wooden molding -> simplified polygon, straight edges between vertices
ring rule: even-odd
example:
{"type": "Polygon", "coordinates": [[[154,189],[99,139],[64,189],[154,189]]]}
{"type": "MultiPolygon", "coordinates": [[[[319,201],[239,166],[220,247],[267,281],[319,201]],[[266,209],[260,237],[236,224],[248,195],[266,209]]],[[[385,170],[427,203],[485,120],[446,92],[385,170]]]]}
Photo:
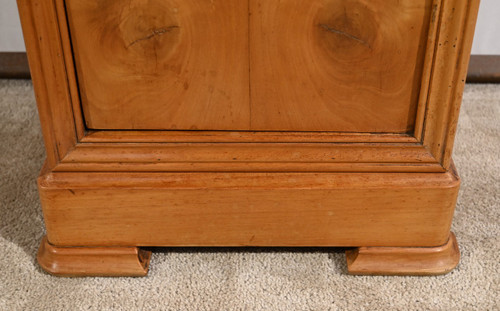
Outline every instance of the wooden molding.
{"type": "Polygon", "coordinates": [[[451,233],[447,243],[441,246],[435,247],[361,247],[346,251],[346,256],[348,268],[348,273],[356,275],[439,275],[449,273],[459,264],[460,254],[455,234],[451,233]]]}
{"type": "Polygon", "coordinates": [[[38,182],[41,201],[49,241],[57,246],[81,246],[96,247],[104,245],[123,246],[371,246],[430,247],[444,244],[448,238],[460,182],[454,170],[444,173],[251,173],[200,172],[196,173],[148,172],[52,172],[39,177],[38,182]]]}
{"type": "Polygon", "coordinates": [[[458,117],[458,113],[461,103],[463,90],[465,82],[468,63],[479,5],[479,1],[453,1],[444,0],[435,2],[440,9],[436,9],[436,17],[432,21],[439,23],[433,46],[435,50],[433,57],[427,58],[425,66],[432,66],[427,95],[419,108],[415,131],[415,136],[434,157],[439,164],[445,169],[449,169],[451,162],[451,152],[453,145],[458,117]]]}
{"type": "Polygon", "coordinates": [[[63,49],[61,38],[60,22],[56,5],[54,1],[31,0],[18,0],[17,3],[22,25],[34,89],[37,96],[37,104],[40,117],[43,136],[47,154],[47,168],[52,168],[77,144],[80,122],[77,116],[82,114],[75,109],[76,104],[71,93],[69,78],[72,72],[67,67],[68,60],[63,49]]]}
{"type": "Polygon", "coordinates": [[[164,131],[131,132],[117,131],[85,131],[71,49],[71,39],[68,32],[63,0],[39,1],[39,5],[31,5],[25,0],[18,0],[32,71],[37,93],[43,95],[38,100],[40,115],[45,121],[43,127],[49,167],[55,171],[124,171],[164,170],[169,171],[279,171],[287,170],[306,171],[301,167],[308,167],[309,171],[422,172],[446,171],[450,164],[452,142],[455,130],[454,115],[460,104],[460,93],[463,87],[474,25],[475,13],[479,4],[477,0],[457,4],[453,1],[435,0],[427,46],[415,132],[397,135],[342,133],[325,133],[314,141],[308,141],[308,134],[280,133],[280,142],[273,133],[241,132],[230,131],[215,135],[208,133],[216,141],[208,148],[200,142],[212,144],[203,131],[194,131],[190,134],[164,131]],[[151,162],[151,147],[169,148],[166,143],[174,137],[176,147],[185,147],[184,158],[159,152],[158,157],[151,162]],[[262,152],[256,152],[253,158],[246,157],[244,144],[261,143],[262,152]],[[288,145],[301,143],[304,152],[288,154],[288,145]],[[316,153],[326,147],[330,148],[314,160],[307,156],[314,147],[316,153]],[[213,157],[209,159],[200,159],[197,152],[205,150],[213,157]],[[275,146],[276,151],[267,156],[267,147],[275,146]],[[365,160],[364,153],[369,150],[373,157],[365,160]],[[124,147],[116,147],[114,143],[128,142],[124,147]],[[201,144],[197,147],[188,145],[194,141],[201,144]],[[452,36],[460,39],[450,44],[452,36]],[[106,156],[99,158],[104,149],[106,156]]]}
{"type": "MultiPolygon", "coordinates": [[[[140,251],[139,247],[154,246],[339,246],[360,247],[349,260],[356,266],[368,259],[368,264],[388,261],[379,257],[372,260],[371,253],[386,254],[388,249],[393,262],[402,261],[403,266],[372,269],[382,273],[414,273],[415,267],[407,271],[404,264],[425,262],[426,269],[443,259],[442,255],[457,248],[453,236],[449,246],[450,230],[460,183],[451,159],[451,153],[469,58],[479,1],[426,0],[426,21],[429,31],[418,40],[423,55],[415,65],[423,75],[406,74],[414,79],[412,110],[410,126],[392,130],[372,128],[357,132],[357,127],[336,128],[325,127],[330,132],[290,132],[271,127],[225,129],[216,127],[211,130],[162,131],[156,126],[147,131],[126,130],[122,127],[87,129],[82,111],[82,78],[76,74],[79,68],[73,57],[79,49],[68,31],[68,0],[17,0],[21,18],[47,153],[47,161],[38,183],[47,234],[40,248],[39,263],[50,273],[61,275],[145,275],[150,253],[140,251]]],[[[432,271],[438,273],[449,271],[453,263],[432,271]]],[[[323,126],[301,129],[323,131],[323,126]]],[[[381,81],[376,75],[372,81],[381,81]]]]}
{"type": "MultiPolygon", "coordinates": [[[[254,142],[226,143],[84,143],[78,144],[52,171],[189,171],[286,172],[328,172],[369,171],[434,172],[444,171],[431,154],[417,142],[407,143],[286,143],[254,142]]],[[[286,133],[281,134],[287,138],[286,133]]]]}
{"type": "Polygon", "coordinates": [[[151,255],[151,251],[147,251],[136,247],[58,247],[51,244],[45,236],[41,242],[37,258],[40,265],[45,271],[53,275],[62,276],[145,276],[148,272],[151,255]]]}

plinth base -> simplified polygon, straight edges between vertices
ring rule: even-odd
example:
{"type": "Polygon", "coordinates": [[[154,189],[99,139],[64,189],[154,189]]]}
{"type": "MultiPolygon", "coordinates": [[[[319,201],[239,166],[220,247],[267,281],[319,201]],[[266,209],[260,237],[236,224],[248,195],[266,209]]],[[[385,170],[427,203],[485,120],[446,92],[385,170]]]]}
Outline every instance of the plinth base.
{"type": "Polygon", "coordinates": [[[51,274],[59,276],[143,276],[147,275],[151,256],[151,252],[143,250],[137,247],[57,247],[50,244],[45,236],[40,246],[37,258],[40,265],[44,270],[51,274]]]}
{"type": "Polygon", "coordinates": [[[346,257],[349,273],[357,275],[436,275],[445,274],[451,271],[458,265],[460,256],[457,241],[454,234],[452,232],[447,243],[438,247],[361,247],[351,250],[346,251],[346,257]]]}

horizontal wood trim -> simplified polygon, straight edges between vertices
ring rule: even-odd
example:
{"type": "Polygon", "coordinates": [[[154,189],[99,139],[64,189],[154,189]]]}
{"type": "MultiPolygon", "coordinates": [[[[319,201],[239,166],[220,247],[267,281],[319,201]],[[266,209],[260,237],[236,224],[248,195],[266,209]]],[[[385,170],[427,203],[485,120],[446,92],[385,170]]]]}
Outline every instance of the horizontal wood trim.
{"type": "Polygon", "coordinates": [[[500,83],[500,55],[472,55],[470,60],[468,76],[467,77],[467,82],[476,83],[500,83]]]}
{"type": "Polygon", "coordinates": [[[49,241],[60,246],[252,246],[434,246],[444,244],[448,237],[460,180],[454,173],[325,173],[149,173],[52,173],[39,178],[39,187],[49,241]]]}
{"type": "MultiPolygon", "coordinates": [[[[467,82],[474,83],[500,83],[500,55],[472,55],[470,60],[467,78],[467,82]]],[[[25,52],[0,52],[0,78],[8,79],[12,78],[29,79],[31,76],[26,54],[25,52]]]]}
{"type": "Polygon", "coordinates": [[[272,143],[110,143],[81,143],[63,159],[53,171],[224,171],[256,171],[260,172],[279,171],[377,171],[440,172],[444,171],[428,151],[418,143],[272,143]]]}
{"type": "Polygon", "coordinates": [[[408,134],[384,134],[317,132],[263,132],[241,131],[88,131],[86,135],[81,141],[83,143],[178,143],[182,142],[189,143],[297,143],[404,143],[417,143],[416,138],[408,134]]]}
{"type": "Polygon", "coordinates": [[[224,162],[170,162],[166,163],[138,162],[129,163],[117,162],[108,163],[98,162],[72,163],[62,163],[55,167],[54,172],[104,172],[108,171],[115,172],[432,172],[436,173],[445,171],[438,163],[357,163],[299,162],[224,162]]]}
{"type": "Polygon", "coordinates": [[[110,162],[191,162],[234,161],[257,162],[311,162],[322,161],[345,162],[384,162],[389,163],[406,162],[431,163],[436,160],[419,144],[338,144],[325,143],[321,144],[271,143],[260,144],[256,143],[243,143],[239,144],[221,143],[216,144],[206,143],[189,144],[185,143],[129,144],[92,144],[88,143],[79,145],[63,159],[62,163],[75,162],[91,162],[95,161],[110,162]]]}
{"type": "Polygon", "coordinates": [[[342,173],[297,173],[293,172],[283,173],[243,173],[235,172],[231,173],[223,172],[199,173],[195,172],[191,173],[187,172],[176,173],[160,172],[126,172],[122,173],[106,172],[88,172],[84,173],[62,172],[50,172],[39,177],[38,184],[41,190],[80,189],[107,189],[111,188],[148,189],[219,189],[224,190],[235,189],[247,189],[251,190],[272,188],[277,189],[326,189],[330,188],[345,189],[362,185],[365,189],[375,189],[381,187],[381,182],[385,187],[409,188],[413,187],[426,188],[456,188],[460,182],[456,170],[453,166],[450,171],[444,174],[426,173],[407,174],[403,173],[356,173],[350,174],[342,173]]]}

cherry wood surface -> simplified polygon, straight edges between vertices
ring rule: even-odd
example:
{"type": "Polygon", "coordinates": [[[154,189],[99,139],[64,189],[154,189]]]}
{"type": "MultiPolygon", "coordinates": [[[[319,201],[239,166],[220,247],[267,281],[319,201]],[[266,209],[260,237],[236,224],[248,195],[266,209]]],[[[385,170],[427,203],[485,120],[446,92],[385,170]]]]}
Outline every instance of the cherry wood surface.
{"type": "Polygon", "coordinates": [[[77,105],[74,101],[69,88],[68,69],[64,56],[61,39],[61,31],[59,25],[58,13],[53,2],[41,0],[19,0],[18,6],[31,73],[46,151],[48,167],[54,167],[76,144],[78,140],[77,133],[81,127],[82,115],[73,108],[77,105]]]}
{"type": "Polygon", "coordinates": [[[413,130],[421,80],[432,6],[432,0],[338,0],[284,1],[250,0],[250,58],[252,121],[252,129],[295,130],[327,130],[349,132],[409,132],[413,130]]]}
{"type": "Polygon", "coordinates": [[[143,276],[147,275],[151,256],[151,252],[135,247],[56,247],[48,242],[47,237],[43,237],[37,256],[37,259],[42,268],[53,275],[62,276],[143,276]]]}
{"type": "Polygon", "coordinates": [[[370,145],[348,143],[344,144],[336,143],[288,143],[284,145],[280,143],[130,143],[110,143],[104,144],[86,143],[78,146],[70,153],[55,167],[53,171],[182,171],[244,171],[248,172],[257,171],[265,172],[278,171],[282,172],[297,171],[313,172],[358,171],[444,172],[441,166],[435,164],[433,156],[418,144],[370,145]]]}
{"type": "Polygon", "coordinates": [[[361,247],[346,251],[346,257],[348,270],[349,274],[362,275],[438,275],[448,273],[458,265],[460,258],[460,253],[455,235],[451,233],[449,238],[445,245],[434,247],[421,247],[417,248],[405,247],[361,247]]]}
{"type": "Polygon", "coordinates": [[[248,3],[239,0],[209,1],[187,0],[157,0],[143,1],[121,0],[108,1],[86,0],[67,0],[66,5],[86,123],[89,128],[114,129],[249,129],[248,3]]]}
{"type": "MultiPolygon", "coordinates": [[[[116,141],[125,142],[133,136],[133,142],[170,141],[173,135],[178,142],[200,141],[207,142],[222,141],[238,144],[242,136],[246,142],[267,141],[297,142],[299,137],[302,142],[356,142],[364,145],[375,151],[389,144],[400,143],[402,138],[409,139],[421,144],[422,150],[416,153],[410,163],[402,163],[395,168],[394,165],[387,165],[385,160],[375,161],[368,165],[354,163],[358,170],[368,171],[377,170],[423,171],[436,172],[436,166],[441,166],[444,171],[450,166],[452,145],[456,128],[457,111],[460,107],[461,95],[463,88],[479,1],[458,2],[446,0],[433,0],[422,80],[414,132],[400,135],[388,133],[388,135],[352,133],[345,134],[320,132],[317,137],[311,132],[307,132],[303,135],[291,132],[277,132],[273,134],[250,132],[220,132],[215,135],[204,131],[193,131],[188,135],[177,135],[169,131],[86,131],[82,116],[81,105],[75,73],[70,39],[67,26],[64,0],[38,1],[19,0],[19,8],[30,61],[32,65],[32,73],[47,151],[48,165],[52,169],[73,151],[75,145],[84,145],[94,137],[99,138],[99,142],[116,141]],[[414,165],[421,154],[429,151],[434,158],[433,165],[414,165]],[[457,37],[457,42],[450,47],[448,39],[457,37]],[[439,131],[441,135],[433,135],[434,131],[439,131]],[[450,93],[447,89],[455,90],[450,93]]],[[[213,158],[210,165],[215,170],[225,168],[226,162],[213,158]]],[[[95,164],[114,170],[115,164],[104,159],[95,164]]],[[[135,147],[127,152],[137,152],[138,157],[147,150],[139,147],[135,147]]],[[[340,171],[349,170],[352,165],[336,165],[340,171]]],[[[137,169],[142,170],[142,164],[137,169]]]]}
{"type": "Polygon", "coordinates": [[[405,133],[413,130],[418,100],[432,6],[431,0],[387,0],[246,1],[126,1],[66,0],[68,14],[86,123],[89,128],[102,129],[180,129],[323,131],[405,133]]]}
{"type": "Polygon", "coordinates": [[[436,269],[436,260],[456,257],[447,245],[459,184],[451,155],[479,1],[427,0],[374,1],[360,0],[267,1],[83,0],[17,0],[19,8],[48,157],[38,181],[48,238],[41,244],[39,262],[49,272],[61,275],[130,275],[130,268],[144,276],[141,246],[359,246],[354,265],[374,273],[404,274],[441,273],[450,269],[436,269]],[[371,254],[390,253],[383,260],[371,254]]]}
{"type": "Polygon", "coordinates": [[[448,238],[460,181],[454,171],[446,173],[219,173],[215,172],[185,173],[112,173],[56,172],[43,175],[39,178],[40,195],[49,242],[59,246],[279,246],[434,246],[444,244],[448,238]]]}

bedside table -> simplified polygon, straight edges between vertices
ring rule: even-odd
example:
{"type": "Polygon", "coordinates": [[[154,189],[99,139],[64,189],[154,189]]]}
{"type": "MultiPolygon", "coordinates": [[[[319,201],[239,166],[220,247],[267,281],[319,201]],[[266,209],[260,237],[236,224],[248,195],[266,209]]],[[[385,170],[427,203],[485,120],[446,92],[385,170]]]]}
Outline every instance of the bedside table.
{"type": "Polygon", "coordinates": [[[456,240],[450,229],[460,181],[452,162],[451,155],[479,1],[427,0],[248,0],[181,1],[173,0],[18,0],[47,154],[38,183],[47,232],[39,250],[38,261],[48,273],[66,276],[137,276],[147,274],[151,253],[142,248],[150,246],[305,246],[351,247],[346,253],[349,273],[357,274],[429,275],[447,273],[458,264],[459,254],[456,240]]]}

